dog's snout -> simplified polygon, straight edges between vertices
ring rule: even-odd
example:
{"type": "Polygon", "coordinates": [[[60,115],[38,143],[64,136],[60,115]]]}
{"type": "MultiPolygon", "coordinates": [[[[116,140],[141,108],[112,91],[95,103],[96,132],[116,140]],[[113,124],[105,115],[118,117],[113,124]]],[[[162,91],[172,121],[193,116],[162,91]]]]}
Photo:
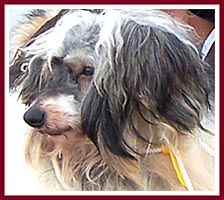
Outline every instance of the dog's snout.
{"type": "Polygon", "coordinates": [[[24,119],[26,123],[35,128],[41,128],[45,123],[46,118],[45,117],[45,112],[38,107],[34,106],[30,108],[29,109],[24,115],[24,119]]]}

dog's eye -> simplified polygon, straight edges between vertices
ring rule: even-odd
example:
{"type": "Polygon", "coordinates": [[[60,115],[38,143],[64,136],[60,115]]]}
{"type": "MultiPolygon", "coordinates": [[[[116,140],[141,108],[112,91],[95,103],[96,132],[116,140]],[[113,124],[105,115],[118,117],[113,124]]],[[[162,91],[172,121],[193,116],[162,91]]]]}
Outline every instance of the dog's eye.
{"type": "Polygon", "coordinates": [[[95,70],[94,67],[89,66],[85,66],[83,69],[82,74],[88,76],[92,76],[93,75],[95,70]]]}
{"type": "Polygon", "coordinates": [[[26,72],[28,69],[28,65],[30,64],[26,63],[22,63],[24,64],[21,64],[20,69],[22,72],[26,72]]]}

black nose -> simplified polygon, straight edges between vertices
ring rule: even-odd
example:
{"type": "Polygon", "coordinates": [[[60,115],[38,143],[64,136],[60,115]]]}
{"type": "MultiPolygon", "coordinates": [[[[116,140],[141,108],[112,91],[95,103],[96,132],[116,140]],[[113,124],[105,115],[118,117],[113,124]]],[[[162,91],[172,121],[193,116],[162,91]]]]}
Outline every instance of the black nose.
{"type": "Polygon", "coordinates": [[[31,106],[24,115],[23,117],[26,123],[35,128],[40,128],[44,125],[46,120],[45,116],[45,112],[38,107],[36,106],[32,106],[32,108],[31,106]]]}

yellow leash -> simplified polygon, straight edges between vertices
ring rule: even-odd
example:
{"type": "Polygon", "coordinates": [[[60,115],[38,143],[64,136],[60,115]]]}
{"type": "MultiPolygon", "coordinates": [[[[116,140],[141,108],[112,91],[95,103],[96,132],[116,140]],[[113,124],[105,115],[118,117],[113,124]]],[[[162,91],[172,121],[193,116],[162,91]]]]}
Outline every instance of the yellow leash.
{"type": "MultiPolygon", "coordinates": [[[[193,189],[191,185],[189,186],[188,187],[185,179],[186,178],[180,168],[180,166],[175,155],[174,154],[168,147],[163,144],[162,143],[161,148],[162,153],[167,154],[169,154],[172,164],[176,173],[178,179],[182,186],[188,189],[188,190],[192,190],[193,189]]],[[[187,181],[190,182],[190,181],[191,180],[187,181]]]]}

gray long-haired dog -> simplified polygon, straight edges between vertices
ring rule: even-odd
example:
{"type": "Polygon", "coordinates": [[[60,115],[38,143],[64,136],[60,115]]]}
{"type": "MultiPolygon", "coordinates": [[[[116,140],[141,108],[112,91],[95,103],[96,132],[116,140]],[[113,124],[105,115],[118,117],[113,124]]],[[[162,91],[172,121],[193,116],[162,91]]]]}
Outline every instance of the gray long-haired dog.
{"type": "Polygon", "coordinates": [[[20,91],[20,96],[27,109],[24,115],[24,120],[30,127],[26,140],[25,154],[27,162],[39,171],[42,177],[40,187],[59,189],[69,188],[73,178],[77,164],[73,159],[79,159],[80,155],[78,146],[83,145],[81,140],[76,140],[83,135],[81,129],[80,120],[81,102],[86,92],[91,81],[98,62],[98,57],[95,52],[95,45],[99,38],[99,34],[102,23],[102,16],[98,14],[99,10],[92,10],[92,12],[80,10],[63,10],[53,16],[42,10],[35,10],[28,15],[31,22],[27,24],[30,21],[22,23],[23,33],[29,32],[29,38],[16,37],[16,42],[20,41],[18,50],[14,59],[10,67],[10,90],[15,88],[20,91]],[[40,25],[34,21],[42,21],[40,25]],[[32,27],[28,30],[26,27],[32,27]],[[53,185],[54,182],[59,184],[53,185]],[[62,170],[60,175],[59,170],[62,170]]]}
{"type": "Polygon", "coordinates": [[[28,60],[27,69],[22,79],[21,92],[22,100],[28,107],[23,119],[31,126],[27,139],[25,152],[27,161],[40,172],[40,181],[44,188],[62,190],[152,190],[214,190],[214,163],[213,136],[201,124],[200,120],[209,107],[210,94],[213,89],[213,76],[210,72],[209,66],[201,61],[194,46],[190,41],[189,33],[192,29],[175,21],[163,12],[152,10],[119,10],[107,12],[101,16],[82,11],[66,11],[50,29],[42,32],[32,40],[32,44],[22,49],[25,55],[31,55],[28,60]],[[93,84],[91,82],[94,72],[96,68],[93,84]],[[103,26],[101,30],[102,20],[103,16],[103,26]]]}

